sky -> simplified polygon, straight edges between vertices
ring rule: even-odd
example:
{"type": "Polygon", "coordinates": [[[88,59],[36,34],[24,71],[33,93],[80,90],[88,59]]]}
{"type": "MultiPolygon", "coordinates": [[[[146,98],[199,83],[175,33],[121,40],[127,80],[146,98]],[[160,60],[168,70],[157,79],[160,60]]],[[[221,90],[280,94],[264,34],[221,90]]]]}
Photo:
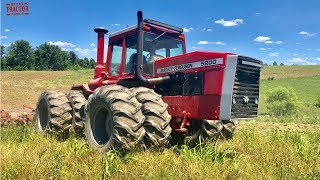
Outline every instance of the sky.
{"type": "Polygon", "coordinates": [[[44,42],[60,46],[63,50],[74,51],[82,58],[87,57],[96,59],[96,45],[97,37],[94,28],[103,26],[111,33],[123,29],[128,25],[136,25],[136,10],[142,10],[145,18],[152,19],[183,28],[185,33],[188,52],[195,51],[230,52],[255,58],[261,60],[265,63],[272,64],[275,60],[278,64],[282,63],[287,64],[320,65],[320,0],[314,0],[225,0],[221,1],[205,0],[192,0],[176,1],[162,0],[158,1],[152,0],[124,0],[120,1],[108,0],[96,0],[92,1],[84,0],[75,1],[67,0],[23,0],[19,1],[9,0],[1,0],[1,44],[7,47],[11,43],[20,39],[28,40],[34,49],[44,42]],[[6,3],[28,2],[29,10],[29,15],[11,16],[6,16],[6,3]]]}

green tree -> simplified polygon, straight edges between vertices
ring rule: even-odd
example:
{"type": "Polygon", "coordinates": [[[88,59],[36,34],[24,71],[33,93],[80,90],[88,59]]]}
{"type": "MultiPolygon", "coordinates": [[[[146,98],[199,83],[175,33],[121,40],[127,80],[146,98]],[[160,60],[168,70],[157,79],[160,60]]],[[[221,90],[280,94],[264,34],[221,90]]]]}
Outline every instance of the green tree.
{"type": "Polygon", "coordinates": [[[5,50],[5,48],[2,44],[1,46],[1,58],[3,58],[5,50]]]}
{"type": "Polygon", "coordinates": [[[282,63],[280,63],[280,66],[284,66],[284,64],[282,63]]]}
{"type": "Polygon", "coordinates": [[[78,65],[79,63],[79,59],[77,55],[72,51],[71,50],[68,54],[68,58],[71,65],[78,65]]]}
{"type": "Polygon", "coordinates": [[[54,70],[63,70],[67,69],[69,65],[68,54],[67,52],[61,50],[61,48],[57,46],[48,44],[49,43],[44,43],[37,47],[35,51],[36,67],[37,70],[49,70],[47,69],[54,70]]]}
{"type": "Polygon", "coordinates": [[[34,53],[31,46],[28,41],[24,40],[17,40],[9,46],[8,51],[6,58],[6,64],[10,69],[19,70],[29,70],[34,69],[35,63],[34,53]]]}
{"type": "Polygon", "coordinates": [[[96,65],[96,63],[94,59],[92,58],[91,58],[89,63],[89,67],[90,69],[94,69],[96,65]]]}
{"type": "Polygon", "coordinates": [[[85,68],[89,69],[90,68],[89,64],[90,66],[89,62],[90,63],[88,58],[85,57],[84,59],[80,59],[79,61],[79,65],[83,68],[85,68]]]}
{"type": "Polygon", "coordinates": [[[6,69],[6,65],[5,54],[5,48],[2,44],[1,46],[1,67],[2,69],[6,69]]]}
{"type": "Polygon", "coordinates": [[[277,66],[278,65],[276,61],[274,61],[273,64],[273,66],[277,66]]]}

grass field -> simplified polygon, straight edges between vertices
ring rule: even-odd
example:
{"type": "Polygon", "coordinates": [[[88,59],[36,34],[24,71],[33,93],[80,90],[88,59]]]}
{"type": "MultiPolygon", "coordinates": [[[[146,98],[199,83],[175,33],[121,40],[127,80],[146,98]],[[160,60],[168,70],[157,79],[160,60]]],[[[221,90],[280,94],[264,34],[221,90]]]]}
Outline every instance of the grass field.
{"type": "MultiPolygon", "coordinates": [[[[88,147],[82,139],[70,138],[64,141],[59,141],[53,137],[43,137],[35,133],[31,125],[1,127],[1,179],[320,179],[320,109],[315,106],[316,98],[320,96],[320,66],[281,66],[277,67],[265,67],[262,72],[259,114],[259,119],[240,122],[234,138],[229,141],[220,141],[192,149],[185,147],[131,152],[124,155],[117,152],[110,152],[106,154],[100,154],[88,147]],[[282,86],[290,88],[296,92],[300,102],[300,112],[295,116],[278,118],[269,116],[266,108],[265,97],[269,90],[278,86],[282,86]],[[276,78],[273,80],[267,80],[269,76],[276,78]]],[[[72,84],[87,82],[93,74],[93,70],[82,70],[80,71],[46,72],[1,72],[1,109],[18,109],[26,105],[34,106],[40,93],[46,89],[59,89],[67,91],[72,84]]]]}

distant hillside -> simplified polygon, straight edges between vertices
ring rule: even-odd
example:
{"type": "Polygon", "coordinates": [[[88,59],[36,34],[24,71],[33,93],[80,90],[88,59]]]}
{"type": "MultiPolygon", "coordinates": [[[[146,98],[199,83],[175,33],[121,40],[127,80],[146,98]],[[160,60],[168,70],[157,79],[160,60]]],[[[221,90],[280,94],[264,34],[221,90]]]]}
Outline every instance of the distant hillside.
{"type": "Polygon", "coordinates": [[[261,77],[261,79],[266,79],[269,77],[275,77],[276,79],[285,78],[299,77],[312,76],[320,76],[320,65],[311,65],[307,66],[267,66],[263,67],[261,77]]]}

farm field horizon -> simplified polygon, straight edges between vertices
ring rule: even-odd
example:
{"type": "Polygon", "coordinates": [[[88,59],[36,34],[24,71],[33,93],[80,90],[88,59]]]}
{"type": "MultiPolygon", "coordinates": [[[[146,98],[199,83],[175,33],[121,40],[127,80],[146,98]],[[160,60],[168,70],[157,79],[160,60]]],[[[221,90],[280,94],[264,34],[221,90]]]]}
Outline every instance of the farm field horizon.
{"type": "MultiPolygon", "coordinates": [[[[22,125],[10,125],[1,127],[1,179],[41,179],[45,178],[62,179],[75,179],[79,178],[96,179],[263,179],[320,179],[320,109],[315,106],[320,95],[320,66],[266,66],[261,71],[259,116],[256,120],[240,120],[233,140],[218,140],[196,148],[180,147],[172,147],[164,149],[156,149],[144,151],[133,151],[124,155],[116,151],[111,151],[105,154],[101,154],[88,147],[83,139],[71,137],[64,141],[60,141],[53,137],[44,137],[35,133],[32,124],[22,125]],[[293,116],[277,117],[271,116],[268,111],[266,99],[268,92],[277,87],[283,87],[291,89],[295,92],[300,103],[298,114],[293,116]]],[[[77,71],[1,71],[1,110],[12,111],[18,111],[26,107],[35,108],[38,96],[45,90],[61,90],[67,93],[73,84],[85,84],[93,75],[93,70],[79,70],[77,71]]]]}

